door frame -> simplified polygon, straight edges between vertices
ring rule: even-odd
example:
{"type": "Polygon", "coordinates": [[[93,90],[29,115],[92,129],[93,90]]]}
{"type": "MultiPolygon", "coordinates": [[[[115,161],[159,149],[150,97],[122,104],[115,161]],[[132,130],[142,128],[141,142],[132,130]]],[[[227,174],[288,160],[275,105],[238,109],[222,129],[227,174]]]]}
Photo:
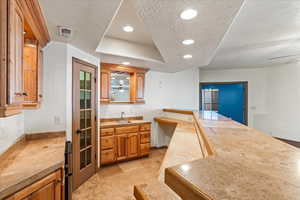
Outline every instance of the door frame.
{"type": "Polygon", "coordinates": [[[199,85],[199,110],[203,109],[202,108],[202,87],[206,85],[215,84],[243,84],[245,86],[244,89],[245,94],[244,97],[244,102],[245,110],[244,114],[245,124],[248,125],[248,81],[230,81],[226,82],[200,82],[199,85]]]}
{"type": "MultiPolygon", "coordinates": [[[[95,173],[97,173],[98,169],[99,150],[98,149],[99,145],[98,138],[98,125],[99,127],[98,120],[98,76],[99,76],[98,72],[98,68],[97,66],[82,60],[75,57],[72,57],[72,169],[74,170],[75,164],[74,160],[75,155],[74,150],[75,152],[75,145],[73,144],[75,132],[74,125],[74,112],[76,108],[75,109],[74,98],[74,78],[75,74],[74,65],[75,62],[82,64],[94,69],[95,71],[95,95],[94,99],[95,103],[95,132],[94,136],[95,144],[95,164],[94,162],[95,173]]],[[[72,181],[72,185],[74,185],[73,180],[74,182],[73,176],[74,178],[74,171],[73,172],[72,181]]],[[[74,191],[74,188],[72,188],[72,191],[74,191]]]]}

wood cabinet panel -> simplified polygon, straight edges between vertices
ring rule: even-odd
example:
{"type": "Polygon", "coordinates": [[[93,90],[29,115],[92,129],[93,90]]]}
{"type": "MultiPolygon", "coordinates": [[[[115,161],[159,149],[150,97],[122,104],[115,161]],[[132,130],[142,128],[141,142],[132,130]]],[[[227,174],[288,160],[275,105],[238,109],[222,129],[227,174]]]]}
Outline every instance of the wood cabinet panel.
{"type": "Polygon", "coordinates": [[[140,154],[141,156],[148,155],[150,152],[150,143],[146,143],[144,144],[140,144],[140,154]]]}
{"type": "Polygon", "coordinates": [[[114,149],[110,149],[106,150],[102,150],[101,153],[101,164],[106,164],[114,162],[116,160],[116,156],[115,151],[114,149]]]}
{"type": "Polygon", "coordinates": [[[145,83],[145,74],[143,73],[137,73],[136,78],[136,101],[140,102],[143,101],[144,101],[144,97],[145,83]]]}
{"type": "Polygon", "coordinates": [[[141,124],[140,127],[140,131],[150,131],[151,129],[151,124],[141,124]]]}
{"type": "Polygon", "coordinates": [[[114,128],[104,128],[100,130],[100,135],[102,136],[106,136],[113,135],[114,131],[114,128]]]}
{"type": "Polygon", "coordinates": [[[24,51],[24,66],[23,64],[24,70],[24,90],[26,94],[24,101],[26,103],[37,103],[38,99],[38,52],[38,48],[36,42],[36,41],[27,40],[26,42],[25,40],[24,51]]]}
{"type": "Polygon", "coordinates": [[[100,76],[101,74],[101,88],[100,95],[101,101],[102,103],[109,102],[110,100],[110,72],[105,71],[101,71],[100,76]]]}
{"type": "Polygon", "coordinates": [[[128,153],[128,149],[127,145],[128,135],[126,134],[121,134],[123,135],[119,135],[115,136],[116,142],[116,154],[117,160],[123,160],[127,159],[128,153]]]}
{"type": "Polygon", "coordinates": [[[11,196],[5,199],[8,200],[22,200],[26,199],[35,200],[62,200],[63,198],[63,184],[62,186],[63,180],[63,173],[62,169],[60,169],[50,174],[42,179],[31,185],[25,188],[11,196]]]}
{"type": "Polygon", "coordinates": [[[125,127],[121,127],[115,128],[116,134],[120,134],[129,133],[138,132],[139,130],[139,126],[127,126],[125,127]]]}
{"type": "Polygon", "coordinates": [[[140,143],[142,144],[146,143],[150,143],[150,132],[143,132],[141,133],[140,134],[140,143]]]}
{"type": "Polygon", "coordinates": [[[138,150],[139,146],[139,137],[138,133],[131,133],[129,134],[128,135],[128,158],[137,157],[139,152],[138,150]]]}
{"type": "Polygon", "coordinates": [[[114,136],[108,136],[104,137],[101,137],[101,148],[102,150],[114,148],[114,142],[115,144],[114,136]]]}
{"type": "Polygon", "coordinates": [[[8,104],[15,105],[21,105],[24,101],[23,78],[23,49],[24,41],[23,37],[24,27],[24,17],[19,4],[17,0],[9,0],[9,14],[8,19],[9,23],[8,42],[8,56],[9,60],[8,65],[8,104]]]}

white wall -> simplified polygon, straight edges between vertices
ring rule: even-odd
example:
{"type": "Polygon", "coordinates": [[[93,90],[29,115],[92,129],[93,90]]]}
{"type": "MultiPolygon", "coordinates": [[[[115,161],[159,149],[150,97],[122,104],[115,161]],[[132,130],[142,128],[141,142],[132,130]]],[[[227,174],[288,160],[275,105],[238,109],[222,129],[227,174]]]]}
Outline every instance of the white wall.
{"type": "Polygon", "coordinates": [[[63,43],[51,42],[44,50],[43,78],[43,100],[40,108],[35,110],[24,110],[25,122],[25,133],[36,133],[62,131],[66,130],[66,69],[67,45],[63,43]]]}
{"type": "MultiPolygon", "coordinates": [[[[144,120],[149,120],[153,122],[153,117],[163,115],[162,110],[164,108],[191,109],[198,109],[199,105],[199,74],[198,69],[190,69],[185,71],[174,73],[165,73],[153,71],[149,71],[146,75],[145,92],[145,97],[146,103],[141,105],[129,105],[131,104],[121,105],[111,104],[109,105],[105,104],[101,105],[100,114],[100,118],[109,118],[120,117],[120,112],[125,112],[127,116],[144,116],[144,120]]],[[[152,123],[152,146],[159,146],[166,145],[164,138],[155,123],[152,123]]]]}
{"type": "Polygon", "coordinates": [[[300,128],[299,123],[300,103],[300,64],[297,63],[275,66],[268,68],[267,79],[267,110],[267,114],[259,116],[256,126],[262,130],[276,137],[283,138],[291,140],[300,141],[300,128]]]}
{"type": "Polygon", "coordinates": [[[40,133],[44,132],[67,131],[67,140],[71,140],[72,134],[72,58],[74,57],[86,61],[99,67],[100,60],[68,44],[57,42],[51,42],[44,50],[43,87],[43,96],[44,96],[41,108],[36,110],[29,110],[25,111],[25,133],[40,133]]]}
{"type": "Polygon", "coordinates": [[[24,133],[24,117],[23,113],[18,115],[5,118],[0,118],[0,154],[4,152],[12,145],[20,139],[24,133]]]}
{"type": "Polygon", "coordinates": [[[266,80],[267,76],[267,68],[260,68],[258,69],[241,69],[219,70],[200,70],[200,82],[220,82],[243,81],[248,81],[248,125],[251,127],[255,127],[255,119],[258,114],[266,114],[266,96],[267,84],[266,80]]]}

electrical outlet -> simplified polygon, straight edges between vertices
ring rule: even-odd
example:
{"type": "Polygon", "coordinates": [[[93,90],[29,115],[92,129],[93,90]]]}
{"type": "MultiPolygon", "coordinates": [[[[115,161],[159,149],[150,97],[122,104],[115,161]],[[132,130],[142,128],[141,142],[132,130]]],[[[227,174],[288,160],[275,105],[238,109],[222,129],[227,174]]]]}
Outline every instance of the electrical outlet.
{"type": "Polygon", "coordinates": [[[59,116],[55,116],[54,119],[54,123],[55,125],[59,125],[61,122],[61,121],[59,116]]]}

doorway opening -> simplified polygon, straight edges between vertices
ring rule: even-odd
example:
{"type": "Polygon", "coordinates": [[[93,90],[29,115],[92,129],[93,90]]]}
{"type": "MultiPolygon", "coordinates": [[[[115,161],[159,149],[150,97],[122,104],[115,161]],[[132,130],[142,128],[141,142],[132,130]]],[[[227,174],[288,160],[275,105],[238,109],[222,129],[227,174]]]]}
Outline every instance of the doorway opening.
{"type": "Polygon", "coordinates": [[[97,164],[97,125],[96,121],[97,117],[97,103],[96,99],[97,95],[97,67],[93,65],[75,58],[73,58],[73,95],[72,130],[73,156],[73,191],[77,188],[89,178],[96,172],[97,164]]]}
{"type": "Polygon", "coordinates": [[[224,116],[232,119],[243,124],[248,125],[248,82],[200,82],[200,111],[214,111],[224,116]]]}

